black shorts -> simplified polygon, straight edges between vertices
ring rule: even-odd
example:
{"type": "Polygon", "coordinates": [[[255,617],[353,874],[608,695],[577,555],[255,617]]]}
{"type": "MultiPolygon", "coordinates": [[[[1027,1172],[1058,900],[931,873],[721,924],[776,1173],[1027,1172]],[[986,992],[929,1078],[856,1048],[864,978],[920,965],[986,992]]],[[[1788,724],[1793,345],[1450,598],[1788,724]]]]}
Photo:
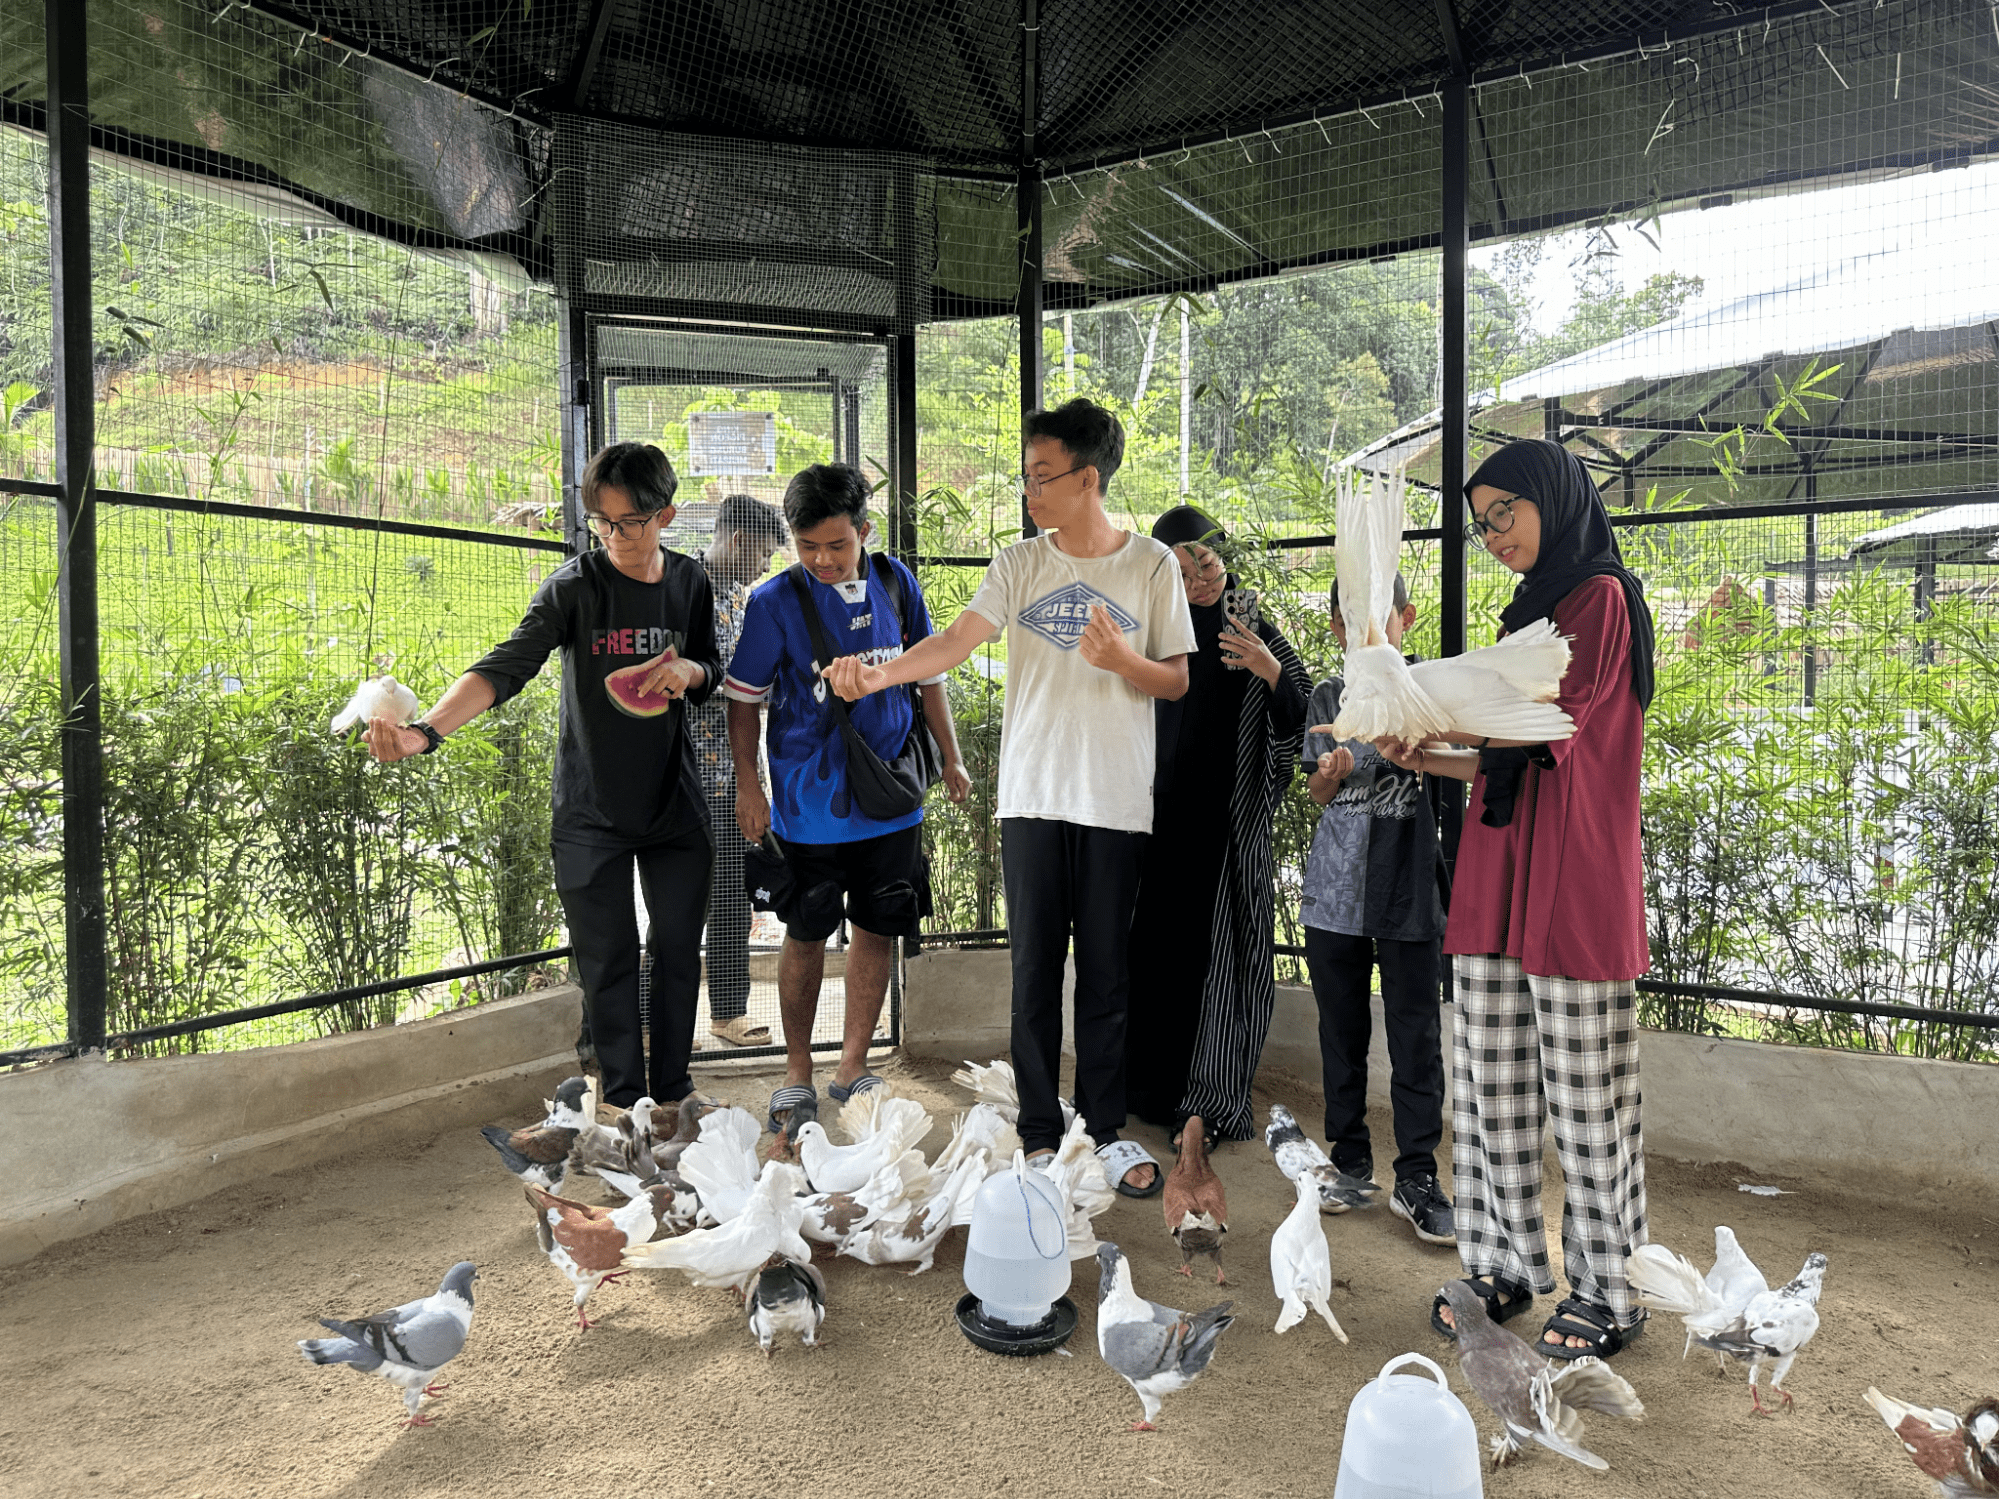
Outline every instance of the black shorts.
{"type": "Polygon", "coordinates": [[[868,839],[836,844],[806,844],[780,841],[795,880],[795,892],[788,912],[781,912],[788,936],[806,942],[822,942],[836,930],[843,915],[858,928],[883,937],[912,937],[917,934],[927,895],[922,852],[922,826],[916,826],[868,839]]]}

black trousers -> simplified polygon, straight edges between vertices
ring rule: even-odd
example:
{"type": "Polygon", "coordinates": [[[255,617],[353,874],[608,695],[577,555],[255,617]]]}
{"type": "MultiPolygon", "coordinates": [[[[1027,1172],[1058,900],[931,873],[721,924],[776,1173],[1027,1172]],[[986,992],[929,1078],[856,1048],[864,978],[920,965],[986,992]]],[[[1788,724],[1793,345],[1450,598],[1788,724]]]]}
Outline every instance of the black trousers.
{"type": "Polygon", "coordinates": [[[1002,856],[1012,967],[1011,1051],[1020,1101],[1018,1132],[1027,1151],[1056,1147],[1062,1136],[1059,1079],[1065,961],[1073,935],[1076,973],[1074,1008],[1076,1071],[1074,1104],[1099,1144],[1114,1138],[1126,1119],[1127,945],[1146,835],[1044,819],[1002,819],[1002,856]]]}
{"type": "Polygon", "coordinates": [[[1398,1151],[1394,1166],[1397,1181],[1419,1175],[1437,1176],[1436,1151],[1441,1140],[1444,1075],[1441,1049],[1440,940],[1402,941],[1348,936],[1306,927],[1308,969],[1318,1010],[1329,1153],[1343,1170],[1372,1163],[1366,1114],[1368,1053],[1371,1037],[1372,969],[1379,963],[1391,1076],[1392,1119],[1398,1151]]]}
{"type": "Polygon", "coordinates": [[[689,1066],[701,976],[700,938],[708,900],[713,848],[708,831],[697,823],[673,840],[632,849],[553,841],[554,868],[602,1077],[602,1100],[626,1108],[646,1094],[663,1103],[683,1099],[693,1088],[689,1066]],[[639,932],[631,891],[634,859],[649,918],[651,1056],[644,1054],[639,1007],[639,932]]]}
{"type": "Polygon", "coordinates": [[[733,780],[722,794],[709,793],[708,802],[715,851],[707,921],[706,968],[710,1020],[723,1023],[746,1014],[750,989],[748,944],[753,912],[744,888],[744,857],[749,847],[736,825],[733,780]]]}

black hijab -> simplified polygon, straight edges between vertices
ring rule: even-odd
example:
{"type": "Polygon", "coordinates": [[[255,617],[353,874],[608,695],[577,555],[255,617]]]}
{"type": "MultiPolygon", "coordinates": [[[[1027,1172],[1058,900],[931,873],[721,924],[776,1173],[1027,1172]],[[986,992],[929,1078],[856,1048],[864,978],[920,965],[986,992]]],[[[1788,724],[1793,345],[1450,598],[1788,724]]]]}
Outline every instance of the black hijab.
{"type": "MultiPolygon", "coordinates": [[[[1228,535],[1218,522],[1196,507],[1182,504],[1163,513],[1152,526],[1150,535],[1171,549],[1197,543],[1217,552],[1228,535]]],[[[1225,623],[1222,599],[1207,607],[1189,604],[1200,654],[1215,653],[1225,623]]],[[[1235,576],[1228,574],[1224,590],[1236,587],[1235,576]]]]}
{"type": "MultiPolygon", "coordinates": [[[[1232,762],[1247,672],[1228,670],[1218,646],[1227,622],[1225,604],[1228,590],[1238,586],[1234,574],[1228,574],[1223,593],[1213,604],[1201,606],[1188,602],[1197,648],[1188,660],[1189,689],[1179,700],[1159,700],[1155,705],[1156,736],[1155,787],[1176,796],[1186,790],[1176,777],[1184,759],[1189,775],[1202,780],[1221,775],[1232,762]]],[[[1193,506],[1180,505],[1162,514],[1151,528],[1151,536],[1172,549],[1195,543],[1216,550],[1227,534],[1213,518],[1193,506]]],[[[1228,783],[1225,777],[1221,785],[1225,796],[1228,783]]]]}
{"type": "MultiPolygon", "coordinates": [[[[1587,579],[1601,575],[1615,576],[1623,588],[1629,615],[1632,683],[1642,711],[1649,707],[1654,691],[1655,632],[1641,581],[1623,562],[1601,495],[1581,462],[1561,444],[1544,439],[1523,439],[1505,445],[1482,462],[1464,486],[1468,503],[1473,486],[1488,485],[1537,504],[1541,522],[1540,552],[1534,567],[1521,577],[1512,599],[1499,616],[1509,633],[1553,614],[1555,607],[1587,579]]],[[[1528,750],[1514,748],[1482,751],[1479,765],[1487,773],[1483,822],[1494,827],[1510,824],[1520,776],[1531,757],[1528,750]]]]}

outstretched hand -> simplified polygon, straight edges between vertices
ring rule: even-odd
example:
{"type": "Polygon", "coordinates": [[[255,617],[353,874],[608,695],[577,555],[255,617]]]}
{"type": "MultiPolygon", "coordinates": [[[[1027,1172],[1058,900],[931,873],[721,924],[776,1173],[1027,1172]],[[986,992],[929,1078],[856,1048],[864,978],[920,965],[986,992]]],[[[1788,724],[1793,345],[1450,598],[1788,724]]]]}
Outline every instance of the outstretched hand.
{"type": "Polygon", "coordinates": [[[822,671],[822,675],[834,691],[844,700],[852,702],[881,690],[887,685],[885,669],[869,665],[857,656],[838,658],[822,671]]]}
{"type": "Polygon", "coordinates": [[[398,726],[386,717],[377,716],[369,720],[365,740],[370,753],[378,762],[391,763],[423,753],[428,743],[427,738],[418,730],[398,726]]]}

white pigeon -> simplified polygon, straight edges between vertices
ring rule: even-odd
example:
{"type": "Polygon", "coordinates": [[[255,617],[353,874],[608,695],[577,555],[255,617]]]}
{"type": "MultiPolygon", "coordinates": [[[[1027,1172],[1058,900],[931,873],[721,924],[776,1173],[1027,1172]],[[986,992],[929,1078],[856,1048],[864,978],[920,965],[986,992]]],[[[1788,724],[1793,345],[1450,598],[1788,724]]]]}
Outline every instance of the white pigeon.
{"type": "MultiPolygon", "coordinates": [[[[1765,1277],[1742,1250],[1731,1227],[1715,1227],[1715,1262],[1704,1278],[1690,1261],[1655,1242],[1640,1246],[1626,1259],[1625,1274],[1641,1305],[1656,1311],[1682,1316],[1687,1332],[1683,1358],[1697,1337],[1710,1337],[1733,1324],[1751,1300],[1769,1289],[1765,1277]]],[[[1725,1357],[1718,1354],[1718,1362],[1725,1366],[1725,1357]]]]}
{"type": "MultiPolygon", "coordinates": [[[[1006,1122],[1017,1125],[1019,1106],[1016,1079],[1012,1064],[1007,1059],[995,1059],[991,1064],[981,1065],[968,1061],[963,1068],[953,1073],[951,1080],[974,1093],[979,1100],[994,1107],[1006,1122]]],[[[1069,1100],[1059,1100],[1066,1130],[1076,1117],[1076,1112],[1069,1100]]]]}
{"type": "Polygon", "coordinates": [[[1128,1260],[1115,1243],[1103,1243],[1096,1252],[1100,1273],[1097,1331],[1101,1358],[1140,1394],[1144,1417],[1132,1425],[1133,1431],[1151,1431],[1165,1396],[1189,1386],[1207,1368],[1220,1335],[1236,1320],[1229,1314],[1233,1303],[1226,1301],[1191,1315],[1139,1297],[1133,1288],[1128,1260]]]}
{"type": "Polygon", "coordinates": [[[1594,1470],[1608,1470],[1607,1461],[1583,1447],[1582,1411],[1596,1411],[1638,1420],[1645,1411],[1630,1384],[1594,1355],[1558,1363],[1543,1357],[1516,1334],[1491,1322],[1481,1299],[1463,1280],[1447,1282],[1444,1291],[1453,1313],[1462,1373],[1502,1423],[1503,1431],[1491,1439],[1490,1449],[1495,1469],[1509,1462],[1532,1440],[1594,1470]]]}
{"type": "Polygon", "coordinates": [[[1319,1313],[1342,1344],[1349,1340],[1328,1304],[1332,1283],[1330,1251],[1322,1223],[1317,1182],[1303,1173],[1296,1181],[1297,1199],[1295,1207],[1274,1232],[1269,1253],[1274,1288],[1283,1305],[1274,1328],[1280,1335],[1303,1320],[1308,1309],[1319,1313]]]}
{"type": "Polygon", "coordinates": [[[983,1156],[975,1155],[962,1160],[953,1172],[931,1196],[899,1217],[889,1213],[843,1240],[836,1251],[871,1265],[881,1265],[917,1262],[911,1276],[929,1270],[940,1242],[953,1225],[968,1184],[974,1192],[984,1181],[986,1164],[983,1156]]]}
{"type": "Polygon", "coordinates": [[[1816,1251],[1808,1256],[1797,1278],[1783,1286],[1752,1297],[1736,1320],[1710,1335],[1696,1337],[1703,1346],[1749,1361],[1749,1382],[1754,1413],[1771,1415],[1761,1402],[1757,1387],[1759,1374],[1766,1361],[1775,1361],[1768,1385],[1785,1406],[1793,1404],[1792,1395],[1782,1384],[1801,1350],[1816,1333],[1820,1321],[1817,1307],[1828,1258],[1816,1251]]]}
{"type": "Polygon", "coordinates": [[[435,1395],[442,1387],[433,1384],[436,1375],[463,1349],[473,1316],[471,1284],[478,1274],[472,1262],[459,1262],[448,1271],[435,1294],[382,1312],[350,1320],[322,1318],[319,1323],[339,1337],[297,1341],[309,1364],[346,1364],[365,1373],[377,1373],[403,1391],[409,1426],[432,1425],[419,1411],[424,1395],[435,1395]]]}
{"type": "Polygon", "coordinates": [[[759,1166],[755,1150],[761,1129],[755,1118],[742,1108],[729,1107],[707,1114],[700,1120],[698,1137],[682,1152],[676,1169],[700,1196],[703,1219],[713,1224],[726,1224],[741,1212],[759,1181],[759,1166]]]}
{"type": "Polygon", "coordinates": [[[377,717],[385,718],[397,726],[407,725],[419,715],[420,705],[415,693],[391,676],[384,674],[363,680],[343,710],[331,721],[331,732],[339,735],[358,724],[364,726],[377,717]]]}
{"type": "Polygon", "coordinates": [[[596,1123],[591,1082],[587,1076],[577,1075],[565,1079],[556,1089],[554,1098],[542,1100],[547,1112],[543,1124],[545,1128],[567,1128],[581,1130],[596,1123]]]}
{"type": "Polygon", "coordinates": [[[1021,1149],[1017,1132],[994,1105],[981,1102],[953,1120],[951,1140],[931,1165],[934,1173],[948,1174],[966,1155],[982,1150],[987,1156],[989,1175],[1011,1161],[1015,1153],[1021,1149]]]}
{"type": "Polygon", "coordinates": [[[1285,1178],[1297,1182],[1302,1176],[1316,1183],[1321,1213],[1336,1214],[1374,1206],[1379,1190],[1377,1184],[1340,1173],[1317,1143],[1303,1133],[1290,1111],[1280,1103],[1271,1105],[1265,1140],[1285,1178]]]}
{"type": "Polygon", "coordinates": [[[815,1192],[854,1192],[879,1170],[915,1147],[931,1126],[930,1116],[913,1100],[889,1098],[882,1100],[872,1116],[872,1127],[862,1138],[847,1146],[835,1146],[821,1123],[812,1120],[800,1128],[796,1137],[799,1160],[815,1192]]]}
{"type": "Polygon", "coordinates": [[[805,1214],[802,1176],[796,1167],[780,1161],[767,1162],[752,1194],[736,1215],[717,1227],[694,1230],[679,1237],[626,1248],[622,1264],[632,1269],[680,1269],[695,1286],[730,1286],[741,1292],[751,1277],[775,1254],[803,1263],[811,1260],[811,1248],[799,1232],[805,1214]]]}
{"type": "Polygon", "coordinates": [[[851,1144],[862,1144],[885,1132],[900,1132],[911,1146],[926,1137],[932,1122],[931,1116],[917,1100],[892,1094],[887,1087],[877,1087],[852,1096],[841,1108],[838,1119],[851,1144]]]}
{"type": "Polygon", "coordinates": [[[1574,723],[1554,702],[1570,655],[1568,643],[1547,620],[1533,623],[1492,646],[1411,666],[1387,636],[1405,522],[1404,475],[1345,469],[1338,475],[1336,493],[1336,570],[1340,615],[1346,634],[1344,684],[1335,723],[1308,731],[1369,742],[1391,738],[1417,745],[1440,737],[1462,741],[1477,737],[1543,743],[1572,736],[1574,723]]]}
{"type": "Polygon", "coordinates": [[[777,1333],[796,1333],[806,1347],[818,1347],[817,1332],[825,1317],[826,1286],[821,1271],[809,1262],[801,1262],[776,1254],[752,1275],[744,1293],[747,1323],[767,1357],[772,1355],[777,1333]]]}
{"type": "Polygon", "coordinates": [[[1069,1259],[1085,1260],[1097,1254],[1100,1242],[1094,1233],[1092,1221],[1115,1203],[1116,1195],[1101,1158],[1097,1156],[1085,1122],[1080,1117],[1073,1119],[1054,1155],[1028,1163],[1032,1168],[1045,1173],[1054,1184],[1063,1203],[1069,1259]]]}

